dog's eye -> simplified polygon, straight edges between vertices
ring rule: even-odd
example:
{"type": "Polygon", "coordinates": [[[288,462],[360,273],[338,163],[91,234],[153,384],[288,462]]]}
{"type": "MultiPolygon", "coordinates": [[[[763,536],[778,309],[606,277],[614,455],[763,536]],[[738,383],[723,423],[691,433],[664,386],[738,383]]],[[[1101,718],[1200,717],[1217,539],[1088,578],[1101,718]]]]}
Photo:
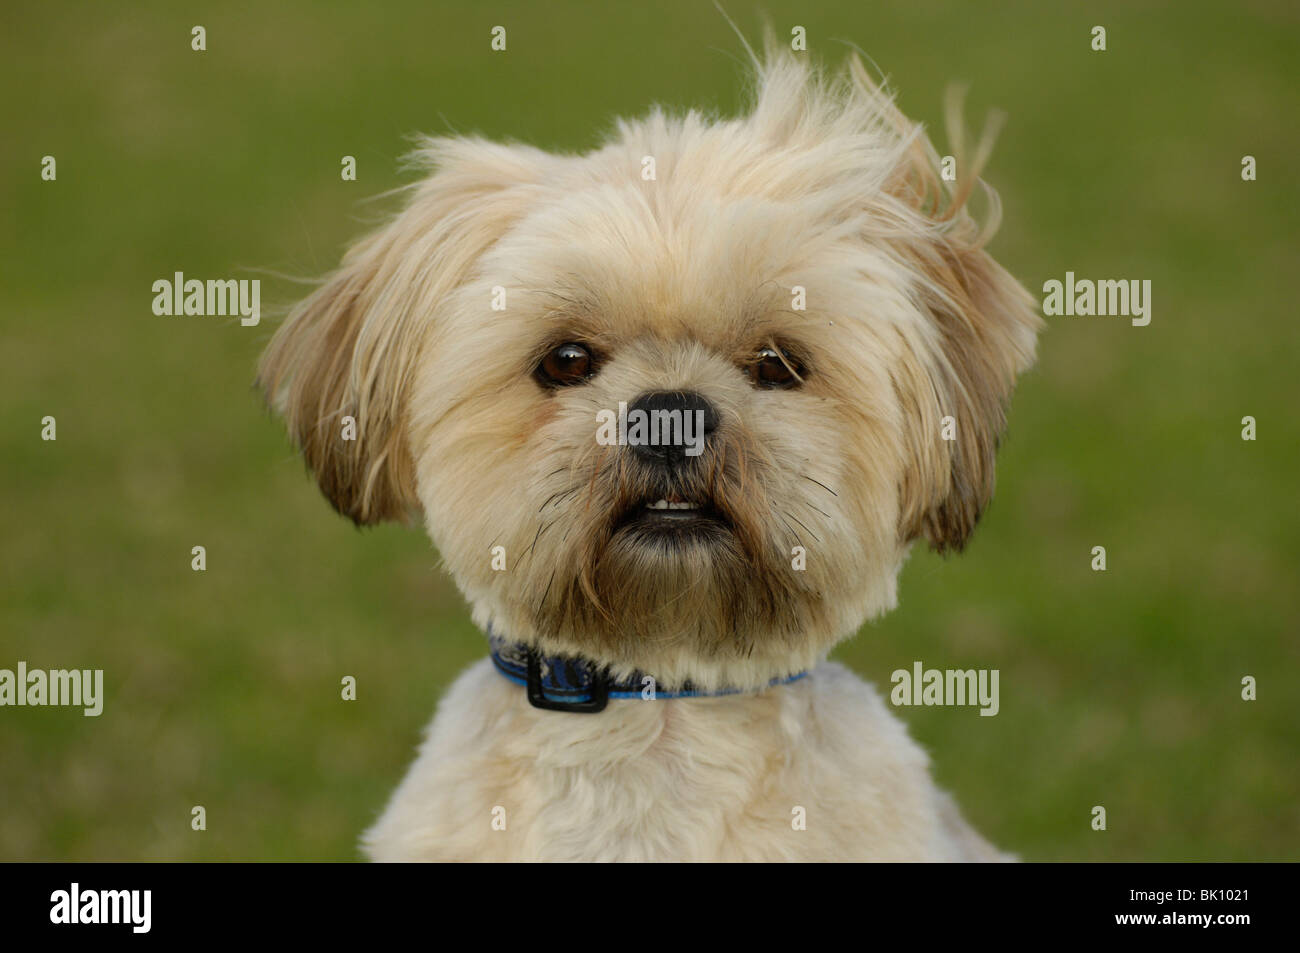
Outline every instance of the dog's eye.
{"type": "Polygon", "coordinates": [[[546,386],[554,387],[567,386],[583,383],[592,375],[594,368],[594,360],[590,351],[582,345],[571,343],[565,343],[554,348],[546,354],[536,369],[536,375],[539,381],[546,386]]]}
{"type": "Polygon", "coordinates": [[[752,382],[756,387],[773,388],[790,388],[798,386],[801,382],[805,369],[788,355],[770,347],[762,347],[757,353],[754,361],[749,368],[749,374],[752,382]]]}

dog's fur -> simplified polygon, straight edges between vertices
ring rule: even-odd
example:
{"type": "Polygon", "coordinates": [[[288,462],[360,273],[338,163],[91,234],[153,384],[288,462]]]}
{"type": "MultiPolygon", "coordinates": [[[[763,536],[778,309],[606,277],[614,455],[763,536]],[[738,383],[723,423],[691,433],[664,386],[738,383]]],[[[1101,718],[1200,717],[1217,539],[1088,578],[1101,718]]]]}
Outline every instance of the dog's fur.
{"type": "Polygon", "coordinates": [[[615,700],[597,716],[537,710],[485,660],[467,671],[445,696],[416,763],[364,843],[372,859],[998,859],[930,780],[925,756],[869,686],[824,658],[835,643],[896,604],[896,580],[911,543],[922,537],[939,550],[961,549],[993,491],[994,455],[1014,377],[1032,362],[1039,321],[1032,298],[982,249],[998,218],[995,195],[983,229],[966,207],[989,143],[967,155],[957,135],[958,181],[943,182],[935,149],[852,56],[845,71],[827,77],[793,54],[771,49],[757,67],[757,100],[746,117],[715,121],[694,113],[621,122],[605,147],[578,157],[460,137],[425,140],[420,155],[433,169],[392,222],[351,249],[338,272],[292,314],[264,355],[260,378],[329,499],[358,523],[421,517],[479,623],[549,653],[582,655],[621,675],[643,670],[665,691],[688,679],[701,689],[748,688],[746,695],[649,701],[615,700]],[[703,394],[721,417],[703,455],[676,476],[685,495],[709,500],[731,527],[723,536],[658,544],[619,526],[618,517],[657,491],[629,448],[596,443],[596,414],[652,390],[703,394]],[[581,341],[600,361],[590,381],[549,391],[533,373],[551,347],[581,341]],[[745,371],[762,346],[799,358],[800,387],[757,389],[745,371]],[[771,680],[808,668],[808,678],[762,691],[771,680]],[[494,286],[506,288],[507,309],[491,310],[494,286]],[[941,419],[956,418],[956,440],[941,439],[941,419]],[[791,308],[793,287],[806,288],[806,311],[791,308]],[[356,418],[357,439],[341,439],[344,416],[356,418]],[[506,571],[494,571],[492,549],[504,546],[506,571]],[[806,570],[791,568],[796,546],[806,549],[806,570]],[[644,156],[655,158],[655,178],[642,178],[644,156]]]}

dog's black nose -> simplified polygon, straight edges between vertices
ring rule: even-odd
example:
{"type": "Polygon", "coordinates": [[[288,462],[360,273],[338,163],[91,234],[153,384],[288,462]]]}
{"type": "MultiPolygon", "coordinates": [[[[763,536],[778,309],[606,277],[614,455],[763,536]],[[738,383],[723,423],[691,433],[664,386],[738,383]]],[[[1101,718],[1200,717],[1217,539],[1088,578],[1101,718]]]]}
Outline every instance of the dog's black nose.
{"type": "Polygon", "coordinates": [[[647,462],[672,468],[703,452],[706,437],[715,432],[719,424],[719,415],[713,404],[699,393],[679,391],[658,391],[641,394],[628,408],[628,444],[638,457],[647,462]]]}

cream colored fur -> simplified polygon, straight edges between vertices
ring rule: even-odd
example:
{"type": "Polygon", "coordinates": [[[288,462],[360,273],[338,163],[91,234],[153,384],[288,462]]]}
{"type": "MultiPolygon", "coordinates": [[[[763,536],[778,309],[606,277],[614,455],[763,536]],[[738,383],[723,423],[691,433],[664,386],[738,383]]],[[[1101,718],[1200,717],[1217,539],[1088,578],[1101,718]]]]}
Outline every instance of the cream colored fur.
{"type": "Polygon", "coordinates": [[[375,860],[673,861],[820,860],[941,861],[1005,859],[964,823],[950,799],[931,784],[926,757],[873,689],[837,663],[822,663],[808,678],[756,695],[658,701],[620,700],[597,716],[563,715],[530,707],[521,688],[508,682],[485,659],[464,673],[446,695],[414,765],[364,842],[375,860]],[[504,830],[492,830],[492,808],[503,808],[504,830]],[[794,829],[797,808],[803,808],[807,829],[794,829]]]}
{"type": "Polygon", "coordinates": [[[942,181],[935,149],[852,57],[846,71],[827,77],[794,55],[773,50],[757,68],[755,107],[738,120],[662,114],[620,124],[604,148],[576,157],[458,137],[426,141],[419,158],[432,169],[392,222],[351,249],[338,272],[292,314],[265,354],[260,377],[331,502],[359,523],[421,519],[479,623],[550,652],[581,654],[620,674],[643,669],[666,691],[688,678],[701,687],[760,688],[774,678],[815,666],[812,676],[788,686],[726,698],[614,702],[599,716],[539,711],[485,662],[468,671],[444,698],[421,755],[365,843],[374,859],[988,859],[996,856],[929,781],[925,758],[869,686],[824,660],[833,645],[896,604],[897,576],[914,539],[959,551],[993,492],[993,457],[1015,376],[1031,364],[1039,322],[1031,298],[982,248],[996,224],[997,198],[988,191],[990,220],[981,228],[967,208],[989,142],[968,155],[956,124],[957,182],[942,181]],[[723,421],[682,485],[726,515],[731,531],[721,540],[648,547],[618,521],[654,485],[625,448],[596,443],[596,413],[653,390],[692,391],[710,400],[723,421]],[[582,385],[546,390],[532,373],[549,348],[577,340],[599,356],[597,372],[582,385]],[[798,355],[806,368],[800,387],[756,389],[746,369],[763,346],[798,355]],[[346,416],[357,420],[357,440],[339,437],[346,416]],[[943,417],[955,419],[957,440],[940,438],[943,417]],[[807,830],[792,829],[794,808],[806,808],[807,830]],[[493,808],[504,808],[506,830],[493,829],[493,808]],[[490,308],[499,287],[508,295],[505,311],[490,308]],[[796,287],[806,289],[806,310],[792,307],[796,287]]]}

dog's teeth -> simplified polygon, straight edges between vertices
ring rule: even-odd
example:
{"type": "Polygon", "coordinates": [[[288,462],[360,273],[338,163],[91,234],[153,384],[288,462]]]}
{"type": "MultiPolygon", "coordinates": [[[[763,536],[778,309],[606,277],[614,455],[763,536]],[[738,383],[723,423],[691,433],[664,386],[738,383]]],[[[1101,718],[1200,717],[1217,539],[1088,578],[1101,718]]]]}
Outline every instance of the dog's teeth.
{"type": "Polygon", "coordinates": [[[693,510],[698,509],[698,504],[691,502],[671,502],[665,499],[661,499],[652,503],[646,504],[646,509],[653,510],[693,510]]]}

